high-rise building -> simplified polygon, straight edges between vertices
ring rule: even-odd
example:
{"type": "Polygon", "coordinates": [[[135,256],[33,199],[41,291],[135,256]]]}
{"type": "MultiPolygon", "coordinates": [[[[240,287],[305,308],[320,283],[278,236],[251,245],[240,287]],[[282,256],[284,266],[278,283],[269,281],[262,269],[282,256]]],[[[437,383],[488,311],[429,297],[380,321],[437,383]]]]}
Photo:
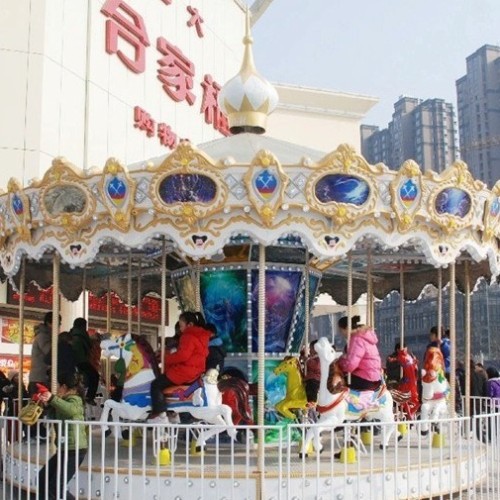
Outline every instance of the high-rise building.
{"type": "Polygon", "coordinates": [[[429,99],[424,101],[420,99],[402,96],[394,105],[393,118],[386,129],[380,130],[376,127],[368,125],[361,125],[362,153],[370,163],[382,162],[392,168],[399,168],[406,159],[413,159],[425,170],[441,171],[454,162],[457,156],[456,135],[456,127],[453,106],[441,99],[429,99]]]}
{"type": "Polygon", "coordinates": [[[460,144],[461,157],[468,165],[473,175],[482,180],[492,187],[500,177],[500,46],[485,45],[466,58],[466,75],[456,81],[460,144]]]}

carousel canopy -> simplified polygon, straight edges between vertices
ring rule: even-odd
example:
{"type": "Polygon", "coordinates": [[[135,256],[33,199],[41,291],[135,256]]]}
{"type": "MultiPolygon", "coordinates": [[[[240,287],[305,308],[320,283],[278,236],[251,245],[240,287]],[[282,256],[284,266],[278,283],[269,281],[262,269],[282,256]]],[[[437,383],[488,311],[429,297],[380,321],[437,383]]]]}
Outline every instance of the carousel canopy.
{"type": "MultiPolygon", "coordinates": [[[[125,299],[129,272],[134,277],[141,275],[141,292],[160,291],[159,274],[164,250],[168,278],[195,266],[208,267],[258,265],[258,244],[265,245],[268,266],[307,265],[322,275],[319,291],[329,293],[338,303],[346,303],[346,277],[351,259],[354,301],[365,291],[368,272],[373,278],[375,294],[380,297],[399,288],[400,272],[405,272],[405,297],[416,298],[427,283],[437,284],[437,269],[457,262],[459,287],[465,262],[470,262],[470,278],[497,276],[499,269],[498,241],[500,205],[500,184],[491,190],[470,175],[466,165],[458,161],[442,173],[424,172],[410,159],[396,172],[382,164],[370,165],[348,145],[343,145],[329,155],[255,134],[240,134],[195,147],[185,140],[169,156],[127,168],[111,157],[100,171],[82,171],[62,158],[56,158],[42,179],[25,188],[12,178],[7,193],[0,196],[0,263],[5,276],[17,281],[21,260],[26,257],[26,279],[45,287],[51,284],[53,252],[61,256],[61,291],[70,301],[78,298],[83,286],[98,294],[107,290],[108,280],[112,289],[125,299]]],[[[167,293],[174,296],[176,290],[169,281],[167,293]]]]}

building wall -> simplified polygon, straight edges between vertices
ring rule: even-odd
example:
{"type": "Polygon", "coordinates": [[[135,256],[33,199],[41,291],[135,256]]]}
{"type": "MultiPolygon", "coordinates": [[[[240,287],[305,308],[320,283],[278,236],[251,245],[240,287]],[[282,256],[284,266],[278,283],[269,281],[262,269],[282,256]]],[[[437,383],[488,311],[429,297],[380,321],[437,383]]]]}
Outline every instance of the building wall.
{"type": "Polygon", "coordinates": [[[485,45],[466,58],[466,75],[456,81],[461,156],[469,166],[474,176],[481,179],[491,187],[495,184],[500,177],[500,47],[485,45]]]}
{"type": "MultiPolygon", "coordinates": [[[[0,63],[10,76],[0,80],[0,100],[3,112],[0,117],[0,159],[3,167],[0,174],[0,186],[5,186],[10,176],[14,175],[26,184],[30,178],[39,176],[49,167],[53,157],[63,155],[79,167],[102,166],[107,157],[114,156],[127,164],[169,152],[168,148],[160,144],[156,128],[149,138],[145,131],[134,126],[134,107],[138,106],[147,112],[156,123],[166,123],[179,138],[188,138],[197,144],[222,136],[211,124],[207,124],[201,111],[204,75],[209,74],[219,83],[223,83],[239,70],[243,48],[244,12],[234,0],[212,0],[196,6],[204,20],[201,38],[194,27],[186,26],[191,17],[185,4],[173,1],[169,6],[161,0],[126,0],[125,4],[142,17],[149,43],[145,49],[145,67],[143,72],[135,73],[121,61],[117,53],[106,53],[107,22],[124,29],[114,16],[107,15],[101,10],[107,3],[103,0],[3,0],[0,4],[0,63]],[[165,92],[158,78],[159,60],[162,56],[156,45],[160,37],[178,48],[194,66],[192,92],[196,98],[192,106],[185,100],[177,102],[165,92]]],[[[134,47],[118,36],[117,48],[130,59],[135,59],[134,47]]],[[[132,25],[132,18],[120,8],[116,12],[132,25]]],[[[138,40],[137,34],[124,30],[134,40],[138,40]]]]}

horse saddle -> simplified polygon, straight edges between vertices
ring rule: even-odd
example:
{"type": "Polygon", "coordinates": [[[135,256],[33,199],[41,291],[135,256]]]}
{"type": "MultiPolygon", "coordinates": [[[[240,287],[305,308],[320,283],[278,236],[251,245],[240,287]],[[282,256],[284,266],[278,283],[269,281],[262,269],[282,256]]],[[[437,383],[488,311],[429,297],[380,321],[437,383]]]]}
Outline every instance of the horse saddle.
{"type": "Polygon", "coordinates": [[[206,395],[203,383],[200,379],[189,385],[184,385],[172,386],[165,389],[163,391],[167,406],[167,409],[183,406],[206,406],[207,402],[206,395]]]}

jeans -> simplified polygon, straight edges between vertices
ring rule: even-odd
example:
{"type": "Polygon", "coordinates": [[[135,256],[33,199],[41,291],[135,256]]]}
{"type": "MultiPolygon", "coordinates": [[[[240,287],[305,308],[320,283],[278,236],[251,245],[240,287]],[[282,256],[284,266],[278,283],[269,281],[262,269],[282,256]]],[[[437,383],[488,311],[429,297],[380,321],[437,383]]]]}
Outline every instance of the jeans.
{"type": "MultiPolygon", "coordinates": [[[[38,478],[38,499],[54,500],[63,497],[63,493],[66,487],[66,482],[69,482],[75,474],[76,471],[83,461],[88,449],[82,449],[80,450],[68,450],[67,462],[65,462],[64,450],[57,450],[55,454],[51,457],[45,466],[40,470],[38,478]],[[57,490],[57,486],[58,464],[60,477],[59,484],[59,493],[57,490]],[[66,479],[64,472],[64,463],[66,466],[67,474],[66,479]]],[[[67,498],[71,498],[70,494],[67,498]]]]}

